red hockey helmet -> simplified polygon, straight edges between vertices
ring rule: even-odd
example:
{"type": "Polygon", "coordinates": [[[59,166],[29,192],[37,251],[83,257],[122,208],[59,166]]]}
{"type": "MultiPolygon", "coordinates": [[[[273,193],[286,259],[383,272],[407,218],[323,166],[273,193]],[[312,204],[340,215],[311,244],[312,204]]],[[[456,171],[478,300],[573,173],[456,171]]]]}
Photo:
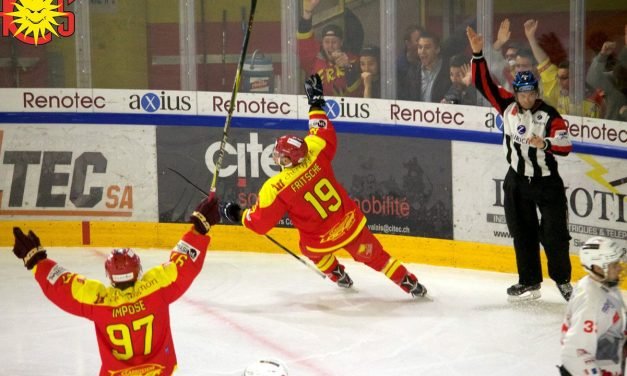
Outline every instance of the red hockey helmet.
{"type": "Polygon", "coordinates": [[[135,282],[138,278],[141,272],[141,262],[139,256],[132,251],[134,250],[127,248],[122,249],[113,249],[105,262],[105,267],[106,275],[114,286],[117,284],[129,282],[135,282]]]}
{"type": "Polygon", "coordinates": [[[273,156],[275,163],[283,167],[290,167],[295,166],[303,162],[308,152],[308,146],[302,138],[291,135],[284,135],[277,139],[274,147],[273,156]],[[289,159],[289,163],[284,161],[284,158],[289,159]]]}

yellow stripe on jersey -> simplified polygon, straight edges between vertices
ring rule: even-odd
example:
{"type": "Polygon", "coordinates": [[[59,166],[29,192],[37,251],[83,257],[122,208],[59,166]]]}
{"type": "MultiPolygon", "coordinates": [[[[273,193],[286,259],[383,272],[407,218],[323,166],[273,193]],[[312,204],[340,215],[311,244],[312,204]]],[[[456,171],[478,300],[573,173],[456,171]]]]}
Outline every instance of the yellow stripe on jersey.
{"type": "Polygon", "coordinates": [[[241,220],[240,221],[241,223],[245,228],[246,224],[246,217],[249,215],[250,209],[244,209],[243,213],[242,214],[241,220]]]}
{"type": "Polygon", "coordinates": [[[401,265],[401,263],[396,259],[391,257],[388,261],[388,262],[382,271],[388,278],[391,278],[394,273],[401,265]]]}
{"type": "Polygon", "coordinates": [[[109,294],[108,290],[113,289],[113,287],[106,287],[101,281],[86,279],[84,276],[67,273],[61,277],[66,284],[64,277],[70,277],[75,275],[71,283],[71,292],[74,299],[80,303],[93,304],[107,304],[106,301],[109,294]]]}
{"type": "Polygon", "coordinates": [[[309,112],[309,116],[316,115],[321,115],[326,118],[326,112],[324,110],[320,109],[315,109],[317,110],[310,110],[309,112]]]}
{"type": "Polygon", "coordinates": [[[72,282],[72,295],[75,300],[81,303],[108,306],[117,306],[123,304],[132,303],[155,292],[163,287],[170,285],[178,276],[178,267],[173,263],[167,263],[167,264],[151,268],[141,279],[137,281],[133,287],[122,291],[112,286],[106,286],[99,281],[86,279],[82,276],[77,276],[72,282]]]}
{"type": "Polygon", "coordinates": [[[324,272],[325,271],[334,263],[336,259],[334,255],[333,254],[329,254],[325,256],[316,264],[316,267],[320,270],[324,272]]]}

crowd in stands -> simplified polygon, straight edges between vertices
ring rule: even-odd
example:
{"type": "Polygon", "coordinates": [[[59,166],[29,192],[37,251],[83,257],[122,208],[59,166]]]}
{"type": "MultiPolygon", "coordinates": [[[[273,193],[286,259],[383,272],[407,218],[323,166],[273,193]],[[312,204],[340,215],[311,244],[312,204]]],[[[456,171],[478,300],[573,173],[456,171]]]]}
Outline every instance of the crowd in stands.
{"type": "MultiPolygon", "coordinates": [[[[627,121],[627,25],[625,25],[625,42],[621,48],[613,41],[605,41],[586,70],[584,100],[580,103],[571,103],[570,66],[565,48],[559,53],[548,54],[543,47],[549,45],[561,48],[560,40],[552,33],[539,34],[540,22],[532,18],[520,25],[526,38],[525,42],[511,40],[510,19],[504,19],[500,24],[492,46],[489,67],[494,79],[504,89],[511,92],[513,78],[517,72],[529,70],[539,77],[541,98],[562,114],[581,115],[585,117],[627,121]]],[[[477,95],[472,83],[470,67],[470,52],[464,47],[456,48],[454,43],[441,42],[439,36],[417,25],[409,25],[403,35],[404,49],[395,60],[397,76],[396,81],[397,89],[395,98],[401,100],[470,105],[477,105],[477,95]]],[[[343,29],[333,24],[328,24],[322,28],[319,39],[315,35],[312,24],[312,16],[320,0],[305,0],[298,31],[298,50],[301,67],[307,75],[317,73],[322,77],[326,95],[371,98],[381,98],[380,61],[380,50],[377,46],[367,43],[358,55],[343,50],[343,29]]]]}

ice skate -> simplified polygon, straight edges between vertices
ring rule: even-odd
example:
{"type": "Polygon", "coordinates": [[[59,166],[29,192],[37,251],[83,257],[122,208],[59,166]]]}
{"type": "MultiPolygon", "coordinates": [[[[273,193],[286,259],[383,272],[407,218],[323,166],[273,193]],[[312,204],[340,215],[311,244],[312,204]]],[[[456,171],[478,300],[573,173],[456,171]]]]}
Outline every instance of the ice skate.
{"type": "Polygon", "coordinates": [[[339,264],[338,264],[332,272],[330,278],[335,281],[338,286],[344,288],[352,288],[353,282],[349,275],[344,271],[344,266],[339,264]]]}
{"type": "Polygon", "coordinates": [[[417,278],[411,274],[407,274],[403,279],[400,284],[401,288],[412,295],[412,297],[418,298],[422,298],[426,295],[427,291],[426,287],[418,282],[417,278]]]}
{"type": "Polygon", "coordinates": [[[508,301],[513,302],[527,301],[539,299],[541,296],[540,290],[541,284],[527,285],[523,285],[518,283],[513,285],[507,289],[508,301]]]}
{"type": "Polygon", "coordinates": [[[557,284],[557,287],[559,291],[563,297],[566,301],[569,301],[573,291],[573,289],[572,285],[568,282],[567,283],[561,284],[557,284]]]}

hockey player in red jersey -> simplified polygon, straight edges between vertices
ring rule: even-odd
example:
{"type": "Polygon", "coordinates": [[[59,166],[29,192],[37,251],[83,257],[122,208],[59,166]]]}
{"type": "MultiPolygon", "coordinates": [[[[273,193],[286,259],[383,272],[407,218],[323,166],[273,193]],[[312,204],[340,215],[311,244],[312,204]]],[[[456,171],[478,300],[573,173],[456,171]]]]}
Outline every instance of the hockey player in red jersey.
{"type": "Polygon", "coordinates": [[[100,376],[145,375],[171,375],[178,366],[170,326],[169,305],[176,300],[187,290],[202,268],[210,238],[207,234],[211,226],[220,221],[217,199],[213,195],[200,202],[191,216],[192,227],[182,238],[171,252],[169,262],[152,268],[142,275],[139,256],[129,249],[114,249],[105,262],[105,270],[112,286],[106,286],[99,281],[87,279],[83,276],[69,271],[47,257],[46,251],[41,245],[39,238],[31,230],[26,236],[18,226],[13,229],[15,239],[14,254],[23,261],[27,269],[32,270],[45,296],[66,312],[94,321],[99,350],[102,362],[100,376]]]}
{"type": "Polygon", "coordinates": [[[282,167],[282,171],[265,182],[258,195],[258,201],[251,209],[243,209],[235,202],[226,203],[222,208],[223,217],[234,223],[241,223],[246,227],[260,234],[266,234],[287,213],[300,236],[300,249],[318,268],[341,287],[350,288],[353,282],[335,256],[334,251],[345,249],[355,260],[383,273],[406,292],[415,297],[423,297],[427,290],[402,263],[389,255],[367,227],[364,215],[334,176],[332,161],[335,156],[337,145],[336,130],[323,109],[325,103],[321,78],[316,73],[304,82],[310,108],[309,117],[309,133],[304,139],[290,135],[279,137],[276,142],[273,154],[274,161],[282,167]]]}

